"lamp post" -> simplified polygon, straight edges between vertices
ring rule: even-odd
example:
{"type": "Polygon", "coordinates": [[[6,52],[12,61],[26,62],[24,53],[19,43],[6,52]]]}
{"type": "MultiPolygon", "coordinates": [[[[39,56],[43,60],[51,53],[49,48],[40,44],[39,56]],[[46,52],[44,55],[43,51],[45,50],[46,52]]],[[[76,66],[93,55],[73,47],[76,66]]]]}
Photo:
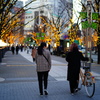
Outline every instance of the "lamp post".
{"type": "Polygon", "coordinates": [[[92,31],[91,27],[92,21],[92,4],[91,6],[92,2],[91,0],[87,0],[87,19],[89,27],[87,29],[86,42],[87,46],[86,44],[86,56],[89,56],[89,61],[88,65],[90,68],[91,71],[91,54],[92,50],[91,52],[92,48],[92,31]],[[87,51],[89,48],[89,55],[87,55],[88,52],[87,51]],[[89,38],[91,39],[88,39],[89,38]]]}

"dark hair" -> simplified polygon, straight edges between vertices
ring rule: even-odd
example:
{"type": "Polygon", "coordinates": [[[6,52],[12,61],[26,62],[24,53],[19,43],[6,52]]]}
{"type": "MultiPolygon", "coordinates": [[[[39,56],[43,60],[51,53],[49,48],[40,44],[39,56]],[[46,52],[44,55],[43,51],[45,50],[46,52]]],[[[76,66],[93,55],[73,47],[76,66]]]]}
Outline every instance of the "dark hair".
{"type": "Polygon", "coordinates": [[[38,47],[37,51],[39,55],[43,55],[43,48],[46,47],[46,43],[44,42],[43,41],[39,47],[38,47]]]}
{"type": "Polygon", "coordinates": [[[46,43],[44,42],[42,42],[40,46],[43,48],[44,47],[46,47],[46,43]]]}
{"type": "Polygon", "coordinates": [[[72,45],[70,47],[70,51],[78,51],[78,45],[76,43],[72,43],[72,45]]]}

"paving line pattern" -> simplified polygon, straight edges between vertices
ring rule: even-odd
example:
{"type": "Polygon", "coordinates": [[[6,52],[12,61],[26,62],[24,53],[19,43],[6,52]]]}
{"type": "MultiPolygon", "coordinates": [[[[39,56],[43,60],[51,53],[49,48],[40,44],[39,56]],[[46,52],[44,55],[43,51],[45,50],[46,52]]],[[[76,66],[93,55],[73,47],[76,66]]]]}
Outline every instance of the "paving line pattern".
{"type": "MultiPolygon", "coordinates": [[[[52,67],[50,72],[49,75],[56,79],[58,81],[66,81],[67,77],[67,65],[68,64],[64,63],[58,61],[52,60],[52,67]]],[[[26,52],[21,52],[20,54],[24,57],[31,62],[33,62],[33,60],[31,56],[31,54],[27,54],[26,52]]],[[[98,74],[94,72],[92,72],[95,78],[96,78],[100,79],[100,74],[98,74]]],[[[36,65],[34,61],[33,66],[37,66],[36,65]]]]}

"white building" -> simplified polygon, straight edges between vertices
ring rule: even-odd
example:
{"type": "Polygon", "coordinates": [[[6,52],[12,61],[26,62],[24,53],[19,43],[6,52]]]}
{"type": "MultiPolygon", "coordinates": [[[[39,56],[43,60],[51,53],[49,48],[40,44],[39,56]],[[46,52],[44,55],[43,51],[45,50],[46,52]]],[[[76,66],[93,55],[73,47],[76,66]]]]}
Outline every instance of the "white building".
{"type": "Polygon", "coordinates": [[[65,24],[70,24],[69,21],[72,17],[73,13],[72,14],[73,6],[73,0],[61,0],[63,1],[59,0],[54,0],[58,2],[54,2],[54,15],[58,15],[58,18],[60,15],[60,22],[62,23],[61,28],[61,33],[64,33],[64,35],[63,34],[61,38],[62,40],[64,36],[65,35],[69,34],[67,32],[68,28],[69,30],[69,25],[66,25],[68,27],[65,28],[65,24]]]}
{"type": "Polygon", "coordinates": [[[80,31],[81,29],[81,23],[80,25],[79,23],[81,22],[80,18],[78,21],[79,16],[79,12],[81,12],[82,8],[81,4],[81,0],[73,0],[73,23],[78,23],[79,24],[80,26],[80,31]]]}
{"type": "MultiPolygon", "coordinates": [[[[24,34],[28,34],[29,32],[33,32],[35,30],[36,32],[35,27],[36,23],[37,25],[41,25],[40,24],[41,21],[39,17],[42,15],[48,17],[46,18],[50,17],[50,13],[48,9],[49,9],[48,6],[49,8],[49,4],[51,4],[49,1],[45,0],[37,0],[33,2],[29,5],[28,5],[26,9],[28,9],[25,13],[25,24],[26,24],[24,28],[24,34]]],[[[31,0],[28,0],[25,4],[29,3],[31,0]]]]}

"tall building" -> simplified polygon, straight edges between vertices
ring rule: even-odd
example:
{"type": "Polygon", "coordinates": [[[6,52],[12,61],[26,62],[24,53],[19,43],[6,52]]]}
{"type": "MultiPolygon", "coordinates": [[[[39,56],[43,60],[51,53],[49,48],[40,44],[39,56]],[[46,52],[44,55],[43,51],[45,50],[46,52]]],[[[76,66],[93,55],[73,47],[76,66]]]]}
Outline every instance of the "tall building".
{"type": "MultiPolygon", "coordinates": [[[[33,2],[26,7],[26,9],[28,9],[25,13],[25,24],[26,24],[24,28],[24,34],[28,34],[30,32],[35,32],[33,31],[38,32],[38,26],[40,25],[41,21],[40,16],[43,16],[48,17],[49,15],[48,9],[45,7],[50,3],[46,0],[37,0],[33,2]]],[[[29,0],[24,4],[28,4],[31,0],[29,0]]]]}
{"type": "MultiPolygon", "coordinates": [[[[77,23],[79,15],[79,11],[80,13],[82,9],[81,2],[80,4],[81,0],[73,0],[73,22],[76,23],[77,23]]],[[[80,24],[80,21],[79,22],[80,24]]]]}
{"type": "Polygon", "coordinates": [[[23,6],[23,1],[17,1],[15,7],[22,8],[23,6]]]}
{"type": "MultiPolygon", "coordinates": [[[[70,0],[55,0],[54,3],[54,7],[53,14],[54,16],[59,18],[60,22],[61,24],[62,22],[61,29],[63,29],[65,24],[69,22],[69,21],[72,17],[73,15],[72,10],[73,12],[73,0],[68,1],[70,0]]],[[[63,30],[61,30],[61,33],[63,33],[67,34],[67,29],[68,31],[69,27],[67,27],[63,30]]],[[[63,35],[61,38],[63,39],[63,35]]],[[[68,24],[68,26],[69,26],[69,25],[68,24]]]]}

